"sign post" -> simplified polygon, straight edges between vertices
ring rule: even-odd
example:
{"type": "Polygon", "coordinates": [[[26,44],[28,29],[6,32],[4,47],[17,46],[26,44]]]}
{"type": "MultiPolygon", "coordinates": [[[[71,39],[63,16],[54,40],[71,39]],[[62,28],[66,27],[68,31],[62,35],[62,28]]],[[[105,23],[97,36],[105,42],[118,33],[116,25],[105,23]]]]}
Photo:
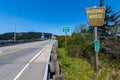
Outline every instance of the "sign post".
{"type": "MultiPolygon", "coordinates": [[[[97,35],[97,27],[94,27],[94,46],[95,50],[94,59],[94,64],[95,72],[98,72],[98,53],[99,49],[97,52],[96,48],[97,44],[96,46],[96,40],[98,40],[97,35]]],[[[98,44],[98,46],[99,46],[99,45],[98,44]]]]}
{"type": "Polygon", "coordinates": [[[69,32],[69,27],[63,27],[63,32],[65,32],[65,41],[66,51],[67,49],[67,32],[69,32]]]}
{"type": "Polygon", "coordinates": [[[89,25],[94,27],[94,46],[95,50],[94,59],[94,66],[95,72],[98,72],[98,57],[99,47],[99,43],[97,35],[97,27],[99,26],[103,26],[105,14],[105,8],[103,7],[95,7],[93,8],[87,8],[86,11],[89,25]]]}

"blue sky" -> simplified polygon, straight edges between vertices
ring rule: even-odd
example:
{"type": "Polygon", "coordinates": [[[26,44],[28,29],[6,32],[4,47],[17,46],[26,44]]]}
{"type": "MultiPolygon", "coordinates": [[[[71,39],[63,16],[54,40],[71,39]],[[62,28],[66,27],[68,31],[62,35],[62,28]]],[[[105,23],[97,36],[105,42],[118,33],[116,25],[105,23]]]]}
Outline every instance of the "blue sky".
{"type": "MultiPolygon", "coordinates": [[[[30,31],[39,32],[46,32],[55,34],[60,35],[65,34],[62,32],[62,28],[65,26],[69,26],[70,27],[70,31],[69,33],[70,35],[74,28],[74,27],[81,23],[83,23],[87,24],[87,20],[86,13],[85,9],[88,7],[92,7],[99,4],[99,0],[0,0],[0,34],[8,32],[14,32],[14,26],[15,20],[16,18],[16,22],[17,32],[26,32],[30,31]]],[[[120,0],[104,0],[104,4],[107,5],[111,6],[113,9],[113,11],[117,11],[120,10],[120,0]]]]}

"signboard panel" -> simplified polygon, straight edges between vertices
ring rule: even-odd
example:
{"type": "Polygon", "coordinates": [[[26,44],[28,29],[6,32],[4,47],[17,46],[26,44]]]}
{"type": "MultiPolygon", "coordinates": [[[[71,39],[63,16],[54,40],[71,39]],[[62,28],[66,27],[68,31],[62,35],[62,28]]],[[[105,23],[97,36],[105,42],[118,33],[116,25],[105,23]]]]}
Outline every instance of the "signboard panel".
{"type": "Polygon", "coordinates": [[[95,52],[99,52],[99,40],[94,40],[95,52]]]}
{"type": "Polygon", "coordinates": [[[64,27],[63,30],[63,32],[69,32],[69,27],[64,27]]]}
{"type": "Polygon", "coordinates": [[[86,11],[89,25],[92,26],[103,26],[105,14],[105,8],[104,7],[100,7],[98,8],[86,8],[86,11]]]}

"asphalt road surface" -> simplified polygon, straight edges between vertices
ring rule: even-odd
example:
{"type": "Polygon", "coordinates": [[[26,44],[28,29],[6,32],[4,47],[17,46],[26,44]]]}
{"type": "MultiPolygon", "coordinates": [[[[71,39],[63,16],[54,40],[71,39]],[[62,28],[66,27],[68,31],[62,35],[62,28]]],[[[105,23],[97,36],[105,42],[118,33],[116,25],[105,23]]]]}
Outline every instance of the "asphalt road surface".
{"type": "Polygon", "coordinates": [[[49,56],[47,51],[51,51],[47,49],[50,49],[53,42],[54,41],[48,40],[46,41],[35,42],[29,43],[16,45],[4,47],[0,47],[0,80],[43,80],[43,74],[42,74],[45,68],[46,63],[43,61],[41,61],[47,59],[48,58],[45,58],[49,56]],[[44,54],[43,52],[44,50],[44,54]]]}

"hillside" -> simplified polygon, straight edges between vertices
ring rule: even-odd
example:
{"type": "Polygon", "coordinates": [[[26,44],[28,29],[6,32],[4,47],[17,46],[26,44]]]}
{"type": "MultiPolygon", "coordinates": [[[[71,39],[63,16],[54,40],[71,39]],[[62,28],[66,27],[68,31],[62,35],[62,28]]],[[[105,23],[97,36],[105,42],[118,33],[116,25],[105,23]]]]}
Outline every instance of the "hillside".
{"type": "MultiPolygon", "coordinates": [[[[21,33],[16,33],[16,39],[19,40],[33,40],[40,39],[42,35],[42,32],[19,32],[21,33]]],[[[13,40],[14,38],[14,32],[7,32],[9,33],[0,34],[0,40],[13,40]]],[[[52,34],[50,33],[44,33],[44,38],[49,39],[52,37],[52,34]]],[[[55,35],[53,36],[58,37],[59,36],[55,35]]]]}

